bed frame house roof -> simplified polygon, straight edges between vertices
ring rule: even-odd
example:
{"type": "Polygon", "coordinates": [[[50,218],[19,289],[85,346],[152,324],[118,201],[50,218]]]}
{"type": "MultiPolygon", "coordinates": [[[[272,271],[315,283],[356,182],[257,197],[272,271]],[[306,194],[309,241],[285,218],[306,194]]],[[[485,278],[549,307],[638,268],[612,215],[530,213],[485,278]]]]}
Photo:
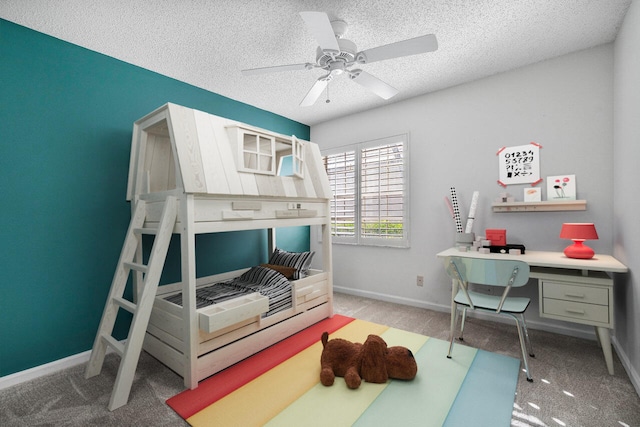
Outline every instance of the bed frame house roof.
{"type": "Polygon", "coordinates": [[[218,196],[244,196],[310,199],[329,199],[331,193],[318,147],[292,136],[283,135],[250,126],[245,124],[174,104],[168,103],[135,122],[127,191],[127,200],[134,200],[137,194],[183,189],[185,193],[218,196]],[[286,169],[290,170],[286,176],[281,173],[286,169]]]}

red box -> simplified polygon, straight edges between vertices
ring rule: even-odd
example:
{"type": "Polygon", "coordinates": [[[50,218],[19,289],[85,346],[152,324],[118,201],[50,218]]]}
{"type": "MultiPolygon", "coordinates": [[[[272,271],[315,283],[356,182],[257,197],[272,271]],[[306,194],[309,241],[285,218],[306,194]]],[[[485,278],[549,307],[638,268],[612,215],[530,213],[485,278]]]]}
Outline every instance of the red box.
{"type": "Polygon", "coordinates": [[[506,246],[506,229],[485,229],[486,239],[491,241],[491,246],[506,246]]]}

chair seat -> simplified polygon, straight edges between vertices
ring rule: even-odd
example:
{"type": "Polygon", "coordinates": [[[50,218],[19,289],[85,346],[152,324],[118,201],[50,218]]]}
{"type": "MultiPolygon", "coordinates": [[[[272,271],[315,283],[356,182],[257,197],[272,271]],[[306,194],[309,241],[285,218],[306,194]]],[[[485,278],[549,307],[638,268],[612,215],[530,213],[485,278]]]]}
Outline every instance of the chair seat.
{"type": "MultiPolygon", "coordinates": [[[[475,307],[477,308],[495,311],[497,308],[502,297],[498,295],[489,295],[471,291],[467,291],[475,307]]],[[[530,298],[524,297],[508,297],[505,301],[501,310],[501,312],[514,313],[524,313],[530,303],[530,298]]],[[[454,299],[457,304],[468,306],[470,306],[463,290],[461,288],[454,299]]]]}

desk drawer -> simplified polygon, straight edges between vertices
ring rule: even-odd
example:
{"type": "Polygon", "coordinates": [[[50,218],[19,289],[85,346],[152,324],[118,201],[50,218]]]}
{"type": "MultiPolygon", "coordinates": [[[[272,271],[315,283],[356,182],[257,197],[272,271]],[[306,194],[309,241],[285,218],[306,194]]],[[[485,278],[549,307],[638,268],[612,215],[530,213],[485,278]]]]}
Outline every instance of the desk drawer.
{"type": "Polygon", "coordinates": [[[548,281],[543,281],[542,285],[543,287],[543,297],[546,298],[592,304],[605,305],[605,306],[609,304],[608,295],[608,289],[595,287],[567,284],[548,281]]]}
{"type": "Polygon", "coordinates": [[[567,320],[580,320],[588,322],[609,323],[609,311],[608,306],[572,302],[568,301],[547,298],[543,298],[543,313],[546,314],[567,318],[567,320]]]}

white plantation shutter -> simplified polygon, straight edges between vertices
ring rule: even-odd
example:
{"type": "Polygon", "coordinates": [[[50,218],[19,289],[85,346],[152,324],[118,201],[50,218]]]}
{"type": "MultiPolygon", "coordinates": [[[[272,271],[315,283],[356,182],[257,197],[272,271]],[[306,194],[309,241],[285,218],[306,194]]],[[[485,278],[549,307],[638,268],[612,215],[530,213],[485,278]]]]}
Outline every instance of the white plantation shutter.
{"type": "Polygon", "coordinates": [[[396,143],[363,149],[361,153],[361,170],[360,174],[361,182],[360,208],[361,214],[361,237],[367,238],[403,239],[404,199],[404,173],[403,142],[396,143]]]}
{"type": "Polygon", "coordinates": [[[324,157],[325,165],[333,195],[331,202],[331,229],[333,237],[355,238],[356,209],[356,176],[355,151],[350,151],[324,157]]]}
{"type": "Polygon", "coordinates": [[[332,233],[335,242],[383,246],[409,247],[407,212],[408,201],[407,134],[340,148],[325,157],[325,165],[334,196],[331,203],[332,233]]]}

